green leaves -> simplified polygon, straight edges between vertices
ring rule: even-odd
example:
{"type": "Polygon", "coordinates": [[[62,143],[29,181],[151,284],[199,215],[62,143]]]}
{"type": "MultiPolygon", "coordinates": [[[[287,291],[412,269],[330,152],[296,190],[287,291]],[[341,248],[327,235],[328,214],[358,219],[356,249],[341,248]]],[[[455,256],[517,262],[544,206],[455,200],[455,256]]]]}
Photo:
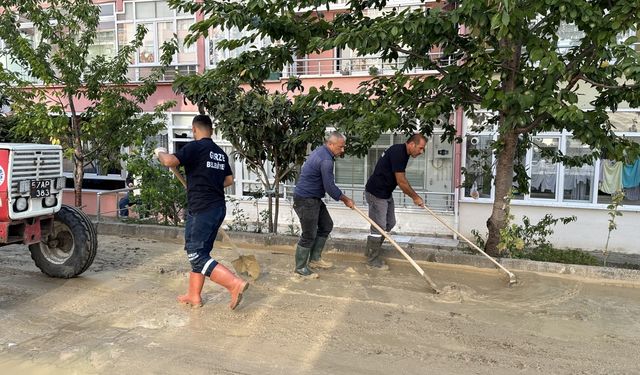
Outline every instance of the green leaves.
{"type": "MultiPolygon", "coordinates": [[[[163,125],[164,113],[173,103],[165,103],[159,106],[151,113],[144,113],[142,106],[155,91],[156,85],[177,49],[176,41],[169,42],[161,59],[162,66],[137,86],[128,85],[129,61],[141,43],[147,30],[139,27],[131,45],[121,47],[115,57],[97,56],[89,59],[89,49],[96,41],[100,9],[90,0],[59,0],[49,3],[50,7],[45,7],[40,0],[3,1],[4,12],[0,14],[0,38],[5,41],[7,56],[27,74],[10,74],[0,69],[0,86],[6,85],[14,88],[9,91],[13,109],[19,121],[15,128],[16,134],[45,142],[53,141],[62,144],[66,156],[73,156],[74,163],[81,165],[94,161],[104,165],[116,165],[119,169],[122,148],[142,143],[145,138],[156,134],[163,125]],[[26,31],[17,20],[26,14],[35,27],[26,31]]],[[[75,175],[76,192],[81,192],[82,175],[75,175]]],[[[78,194],[76,204],[80,203],[78,194]]]]}

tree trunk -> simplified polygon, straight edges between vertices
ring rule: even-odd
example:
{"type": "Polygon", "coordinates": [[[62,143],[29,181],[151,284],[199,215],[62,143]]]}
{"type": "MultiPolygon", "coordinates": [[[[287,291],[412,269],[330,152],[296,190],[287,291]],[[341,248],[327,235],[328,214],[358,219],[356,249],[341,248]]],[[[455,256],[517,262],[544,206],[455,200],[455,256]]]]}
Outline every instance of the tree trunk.
{"type": "Polygon", "coordinates": [[[513,130],[507,133],[499,135],[498,142],[504,142],[504,147],[499,154],[496,165],[495,186],[495,195],[491,217],[487,220],[488,236],[485,246],[485,251],[492,256],[496,256],[500,255],[497,247],[500,241],[500,230],[506,227],[508,210],[508,198],[513,187],[514,161],[517,149],[518,135],[513,130]]]}
{"type": "Polygon", "coordinates": [[[279,205],[279,187],[280,183],[278,178],[275,182],[274,185],[275,202],[274,221],[274,228],[273,233],[277,235],[278,229],[279,205]]]}
{"type": "Polygon", "coordinates": [[[78,118],[73,100],[73,96],[70,93],[68,97],[71,114],[71,126],[73,143],[74,153],[74,186],[75,206],[81,208],[82,206],[82,187],[84,172],[84,155],[82,146],[81,131],[81,126],[80,119],[78,118]]]}
{"type": "Polygon", "coordinates": [[[75,207],[82,207],[82,187],[84,171],[84,159],[82,151],[82,146],[79,140],[74,137],[74,185],[75,207]]]}
{"type": "MultiPolygon", "coordinates": [[[[491,217],[487,220],[488,236],[485,246],[485,251],[489,254],[495,256],[500,255],[497,247],[500,241],[500,230],[506,227],[509,208],[509,198],[511,194],[513,186],[514,161],[517,150],[518,140],[518,135],[512,127],[512,125],[505,126],[508,109],[503,107],[503,111],[500,115],[498,129],[506,129],[499,132],[497,143],[504,144],[497,158],[495,182],[495,195],[491,217]]],[[[506,39],[500,40],[500,47],[507,51],[512,51],[512,57],[508,61],[506,69],[502,74],[502,86],[505,94],[514,92],[519,82],[518,72],[520,71],[520,60],[522,49],[522,44],[514,44],[512,40],[506,39]]]]}
{"type": "Polygon", "coordinates": [[[273,233],[273,197],[272,193],[268,193],[268,208],[269,216],[268,227],[269,233],[273,233]]]}

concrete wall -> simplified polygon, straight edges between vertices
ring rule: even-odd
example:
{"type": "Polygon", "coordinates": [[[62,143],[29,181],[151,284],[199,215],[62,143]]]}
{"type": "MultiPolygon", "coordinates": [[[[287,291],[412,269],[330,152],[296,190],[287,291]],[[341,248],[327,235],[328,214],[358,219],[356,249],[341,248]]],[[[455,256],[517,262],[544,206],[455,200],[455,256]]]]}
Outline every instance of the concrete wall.
{"type": "MultiPolygon", "coordinates": [[[[555,228],[555,233],[550,237],[550,241],[556,246],[562,248],[575,248],[587,250],[603,250],[606,243],[608,232],[608,223],[609,217],[607,209],[593,208],[555,207],[544,207],[528,205],[517,205],[513,204],[511,211],[517,222],[521,224],[522,215],[528,216],[534,224],[546,214],[550,213],[556,218],[575,215],[577,220],[566,225],[558,224],[555,228]]],[[[640,254],[640,212],[628,211],[623,211],[623,216],[616,217],[617,229],[612,231],[609,246],[610,251],[628,254],[640,254]]],[[[486,220],[490,217],[492,205],[488,203],[479,203],[460,202],[460,232],[464,235],[470,235],[471,230],[475,229],[482,233],[486,233],[486,220]]]]}

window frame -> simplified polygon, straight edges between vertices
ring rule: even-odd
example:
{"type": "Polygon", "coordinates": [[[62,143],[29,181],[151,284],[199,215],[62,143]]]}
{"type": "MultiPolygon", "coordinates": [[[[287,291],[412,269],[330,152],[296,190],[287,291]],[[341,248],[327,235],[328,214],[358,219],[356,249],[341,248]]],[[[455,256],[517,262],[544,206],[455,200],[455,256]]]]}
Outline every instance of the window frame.
{"type": "MultiPolygon", "coordinates": [[[[601,159],[596,159],[593,164],[593,182],[590,187],[590,201],[583,201],[564,198],[564,182],[566,171],[570,168],[558,162],[556,184],[556,199],[534,198],[530,196],[531,186],[529,186],[529,194],[525,194],[522,199],[512,199],[511,203],[515,205],[553,207],[595,209],[606,209],[609,203],[603,202],[599,204],[600,198],[603,194],[599,194],[599,179],[601,167],[601,159]]],[[[463,121],[463,135],[461,162],[462,168],[466,167],[468,158],[467,153],[467,144],[469,136],[490,135],[495,142],[498,133],[494,129],[477,132],[470,131],[470,119],[465,115],[463,121]]],[[[490,197],[483,197],[473,198],[465,194],[464,181],[465,175],[461,175],[462,182],[458,192],[460,202],[467,203],[477,203],[492,204],[495,199],[495,185],[492,180],[490,197]]],[[[564,130],[560,132],[545,132],[534,135],[539,138],[559,138],[559,151],[566,153],[568,140],[573,137],[571,132],[564,130]]],[[[620,209],[626,211],[640,211],[640,199],[636,204],[627,202],[620,209]]],[[[531,163],[533,151],[531,147],[527,152],[525,160],[525,168],[531,177],[531,163]]],[[[620,136],[637,138],[640,142],[640,133],[626,130],[614,132],[620,136]]],[[[614,113],[630,113],[637,114],[640,120],[640,109],[627,108],[618,110],[614,113]]],[[[495,177],[495,155],[491,154],[492,174],[495,177]]],[[[476,113],[490,113],[487,111],[476,111],[476,113]]],[[[610,116],[615,112],[609,112],[610,116]]]]}

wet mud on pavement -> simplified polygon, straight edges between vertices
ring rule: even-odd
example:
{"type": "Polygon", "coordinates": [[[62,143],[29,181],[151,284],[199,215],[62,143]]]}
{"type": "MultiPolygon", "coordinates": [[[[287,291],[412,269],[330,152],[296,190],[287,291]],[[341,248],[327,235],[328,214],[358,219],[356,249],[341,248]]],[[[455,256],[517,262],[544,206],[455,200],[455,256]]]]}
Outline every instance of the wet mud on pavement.
{"type": "MultiPolygon", "coordinates": [[[[189,267],[181,243],[100,235],[98,254],[92,267],[78,278],[67,280],[47,278],[34,265],[25,246],[0,247],[0,373],[5,374],[345,374],[640,374],[640,285],[517,272],[518,285],[507,288],[508,277],[499,271],[420,262],[427,273],[444,292],[433,296],[424,281],[407,262],[393,261],[389,272],[368,270],[360,257],[330,254],[326,257],[335,263],[335,269],[320,272],[320,279],[306,281],[292,275],[293,257],[291,251],[246,249],[244,253],[255,254],[262,268],[262,277],[252,284],[238,310],[229,311],[227,291],[209,281],[204,285],[202,309],[176,304],[175,297],[186,290],[189,267]]],[[[216,248],[213,255],[228,267],[236,255],[231,250],[216,248]]]]}

